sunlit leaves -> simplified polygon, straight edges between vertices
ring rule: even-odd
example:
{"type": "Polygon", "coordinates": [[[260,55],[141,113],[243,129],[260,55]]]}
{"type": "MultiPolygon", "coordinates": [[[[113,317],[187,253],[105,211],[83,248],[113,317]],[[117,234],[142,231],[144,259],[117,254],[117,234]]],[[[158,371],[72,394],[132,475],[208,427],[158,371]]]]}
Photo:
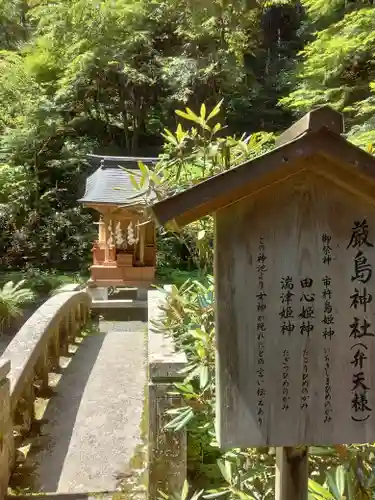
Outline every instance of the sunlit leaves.
{"type": "Polygon", "coordinates": [[[206,231],[204,230],[200,230],[197,234],[197,238],[198,240],[202,240],[205,236],[206,235],[206,231]]]}
{"type": "Polygon", "coordinates": [[[10,281],[4,284],[4,285],[0,290],[0,334],[3,333],[4,327],[9,326],[11,320],[22,315],[22,305],[28,302],[31,302],[35,295],[30,289],[25,287],[25,280],[22,280],[17,283],[10,281]]]}
{"type": "Polygon", "coordinates": [[[325,18],[331,19],[335,20],[337,14],[339,14],[346,5],[345,0],[304,0],[302,2],[306,9],[308,13],[314,21],[318,21],[325,18]]]}
{"type": "Polygon", "coordinates": [[[209,121],[215,117],[220,111],[223,103],[223,100],[221,100],[212,110],[209,114],[207,118],[207,121],[209,121]]]}
{"type": "Polygon", "coordinates": [[[219,131],[221,127],[218,123],[212,128],[208,123],[220,112],[223,101],[220,101],[213,109],[206,118],[207,109],[203,102],[200,109],[200,115],[195,114],[191,109],[187,107],[186,111],[176,110],[175,112],[179,117],[183,118],[188,121],[196,123],[196,124],[205,131],[211,132],[212,136],[219,131]]]}
{"type": "Polygon", "coordinates": [[[190,406],[188,407],[183,407],[173,410],[169,410],[168,413],[170,415],[176,415],[165,427],[166,430],[173,430],[177,432],[187,426],[194,416],[194,411],[190,406]]]}
{"type": "Polygon", "coordinates": [[[309,482],[309,490],[310,496],[312,499],[319,500],[327,499],[328,500],[335,500],[335,498],[330,492],[330,491],[318,483],[310,479],[309,482]]]}
{"type": "Polygon", "coordinates": [[[174,492],[170,494],[169,495],[161,491],[158,492],[160,496],[158,500],[198,500],[201,496],[203,492],[204,491],[198,491],[194,493],[191,495],[189,495],[189,489],[190,491],[189,485],[187,480],[185,480],[183,485],[182,488],[181,492],[174,492]]]}
{"type": "Polygon", "coordinates": [[[206,107],[204,103],[201,104],[200,115],[200,116],[203,121],[206,117],[206,107]]]}
{"type": "Polygon", "coordinates": [[[370,132],[374,129],[375,101],[371,82],[375,76],[375,72],[372,55],[375,49],[375,33],[373,28],[375,20],[375,9],[361,2],[353,4],[337,0],[326,2],[319,0],[305,0],[308,10],[314,21],[326,16],[325,29],[316,30],[313,40],[306,45],[301,55],[302,61],[291,76],[296,82],[295,88],[289,96],[281,99],[282,104],[300,113],[319,105],[326,104],[345,112],[346,124],[350,140],[363,147],[367,146],[366,141],[374,140],[375,135],[370,132]]]}

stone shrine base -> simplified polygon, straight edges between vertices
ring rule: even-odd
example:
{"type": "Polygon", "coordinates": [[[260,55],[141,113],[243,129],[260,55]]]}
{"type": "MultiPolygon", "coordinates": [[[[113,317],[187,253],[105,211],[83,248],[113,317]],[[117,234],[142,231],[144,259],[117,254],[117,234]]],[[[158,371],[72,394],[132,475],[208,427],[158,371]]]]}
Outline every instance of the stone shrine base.
{"type": "Polygon", "coordinates": [[[147,298],[148,288],[123,287],[97,286],[91,286],[89,282],[86,291],[92,296],[92,309],[100,308],[98,309],[111,308],[132,308],[147,307],[147,298]]]}

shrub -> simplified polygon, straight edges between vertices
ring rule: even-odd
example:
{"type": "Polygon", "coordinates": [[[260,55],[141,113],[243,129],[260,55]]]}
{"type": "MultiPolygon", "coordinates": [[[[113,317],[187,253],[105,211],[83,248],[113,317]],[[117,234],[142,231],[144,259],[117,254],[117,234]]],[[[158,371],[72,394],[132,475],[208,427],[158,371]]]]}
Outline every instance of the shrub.
{"type": "Polygon", "coordinates": [[[0,333],[3,333],[4,329],[10,325],[11,320],[22,315],[22,307],[24,304],[33,300],[35,296],[34,292],[28,288],[24,288],[25,280],[22,280],[15,284],[13,281],[8,281],[0,290],[0,333]]]}
{"type": "Polygon", "coordinates": [[[56,270],[45,270],[37,268],[29,267],[24,270],[6,272],[1,276],[0,274],[0,286],[9,281],[15,281],[24,280],[25,286],[31,289],[37,297],[44,298],[50,295],[51,293],[62,285],[68,283],[75,282],[79,283],[84,281],[84,276],[77,273],[76,274],[70,273],[63,274],[56,270]]]}

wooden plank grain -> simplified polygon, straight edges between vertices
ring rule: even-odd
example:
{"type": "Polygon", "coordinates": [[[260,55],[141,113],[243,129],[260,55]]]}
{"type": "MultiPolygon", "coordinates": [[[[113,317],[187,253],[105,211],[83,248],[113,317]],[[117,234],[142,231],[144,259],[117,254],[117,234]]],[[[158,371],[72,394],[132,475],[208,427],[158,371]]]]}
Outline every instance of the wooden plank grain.
{"type": "MultiPolygon", "coordinates": [[[[371,297],[364,315],[362,307],[353,308],[352,303],[356,287],[364,293],[361,283],[354,283],[352,279],[358,248],[347,248],[355,221],[367,221],[370,239],[375,243],[375,207],[310,171],[305,170],[299,175],[253,197],[246,198],[216,213],[216,251],[215,255],[217,344],[218,354],[218,428],[220,445],[224,448],[252,446],[290,446],[310,444],[369,442],[375,439],[375,418],[371,411],[364,422],[353,421],[353,360],[353,325],[357,316],[362,326],[365,317],[370,325],[368,331],[375,334],[375,275],[366,285],[366,291],[371,297]],[[293,285],[291,303],[293,317],[285,320],[285,325],[290,320],[295,329],[282,333],[282,297],[281,281],[289,276],[293,285]],[[265,292],[264,331],[263,354],[260,359],[258,294],[265,292]],[[263,241],[266,269],[263,280],[264,290],[259,289],[260,241],[263,241]],[[323,262],[324,251],[323,234],[331,238],[330,264],[323,262]],[[325,277],[330,279],[331,300],[327,306],[323,293],[325,277]],[[327,308],[331,307],[334,324],[324,323],[327,308]],[[313,317],[303,317],[311,303],[307,302],[313,296],[313,317]],[[284,409],[284,378],[288,378],[287,405],[284,409]],[[332,338],[324,337],[325,328],[332,327],[334,331],[332,338]],[[301,284],[306,280],[313,282],[305,291],[301,284]],[[264,377],[259,385],[259,369],[264,369],[264,377]],[[308,331],[307,318],[314,327],[308,331]],[[260,408],[263,412],[261,424],[259,420],[260,408]]],[[[366,337],[366,361],[363,368],[368,408],[375,408],[375,371],[372,367],[375,351],[375,339],[371,336],[366,337]]],[[[363,248],[370,265],[375,266],[374,247],[363,248]]]]}
{"type": "Polygon", "coordinates": [[[308,496],[308,452],[306,447],[298,449],[294,448],[276,448],[276,466],[275,489],[275,500],[307,500],[308,496]]]}

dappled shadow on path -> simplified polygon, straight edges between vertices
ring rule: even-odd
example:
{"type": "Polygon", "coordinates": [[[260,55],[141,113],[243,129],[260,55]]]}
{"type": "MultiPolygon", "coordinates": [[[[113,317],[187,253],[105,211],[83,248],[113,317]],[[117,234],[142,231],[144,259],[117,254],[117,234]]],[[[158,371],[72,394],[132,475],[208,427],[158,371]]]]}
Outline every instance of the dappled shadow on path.
{"type": "Polygon", "coordinates": [[[86,337],[64,371],[58,386],[58,391],[55,397],[51,399],[44,416],[48,420],[48,424],[42,430],[48,441],[47,447],[40,452],[37,457],[40,486],[40,491],[52,492],[57,490],[64,462],[69,448],[70,442],[84,390],[101,348],[105,337],[104,333],[97,332],[86,337]]]}
{"type": "MultiPolygon", "coordinates": [[[[119,476],[125,472],[137,446],[141,444],[140,435],[140,423],[143,409],[146,378],[146,363],[145,334],[148,324],[144,321],[147,311],[143,308],[129,308],[115,311],[111,310],[94,316],[100,317],[96,331],[83,338],[82,342],[77,339],[77,346],[70,346],[70,350],[78,346],[77,353],[71,355],[69,365],[62,369],[60,375],[51,373],[51,378],[59,379],[53,394],[37,400],[36,408],[40,408],[48,402],[45,413],[40,412],[34,431],[22,445],[29,448],[26,461],[14,473],[11,486],[21,494],[27,491],[44,493],[61,492],[65,493],[96,492],[103,494],[117,490],[119,476]]],[[[68,357],[60,360],[68,362],[68,357]]]]}
{"type": "MultiPolygon", "coordinates": [[[[72,434],[81,402],[89,376],[96,361],[105,337],[105,333],[95,332],[88,335],[75,345],[78,349],[75,354],[71,354],[69,364],[61,370],[61,377],[56,387],[53,395],[50,399],[43,417],[45,423],[42,427],[41,435],[30,439],[31,446],[27,456],[26,467],[17,472],[22,475],[22,487],[33,491],[48,492],[57,491],[60,478],[66,456],[68,452],[72,434]],[[29,480],[33,484],[24,484],[29,480]],[[28,474],[29,478],[24,477],[28,474]]],[[[63,363],[69,359],[62,358],[63,363]]]]}

